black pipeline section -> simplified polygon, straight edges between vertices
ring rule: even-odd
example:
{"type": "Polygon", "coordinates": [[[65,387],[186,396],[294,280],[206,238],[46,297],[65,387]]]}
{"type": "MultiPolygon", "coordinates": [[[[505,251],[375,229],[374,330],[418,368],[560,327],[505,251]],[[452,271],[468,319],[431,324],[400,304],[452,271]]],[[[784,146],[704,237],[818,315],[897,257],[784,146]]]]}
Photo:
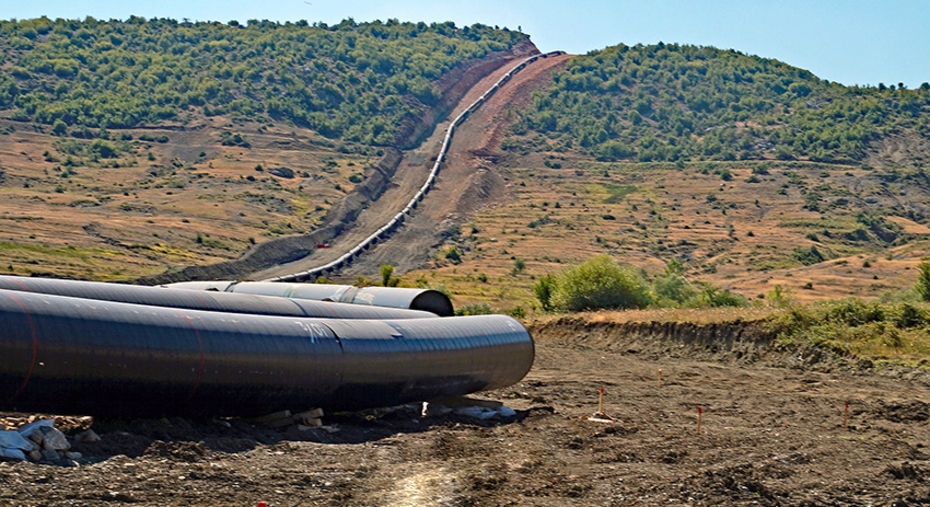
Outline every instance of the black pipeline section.
{"type": "Polygon", "coordinates": [[[317,319],[237,314],[160,307],[0,290],[0,410],[107,416],[213,415],[252,416],[283,410],[319,407],[332,411],[369,408],[460,395],[512,385],[522,379],[532,365],[534,354],[533,340],[521,323],[502,315],[377,321],[317,319]]]}
{"type": "Polygon", "coordinates": [[[342,285],[269,282],[241,282],[217,281],[215,282],[182,282],[168,285],[166,287],[270,296],[278,296],[298,299],[341,302],[354,304],[427,311],[443,317],[454,315],[453,307],[448,296],[439,291],[430,289],[382,287],[358,287],[342,285]]]}
{"type": "Polygon", "coordinates": [[[75,297],[88,299],[198,310],[264,315],[350,319],[399,319],[436,317],[430,312],[317,301],[217,292],[196,292],[188,290],[69,280],[8,276],[0,276],[0,289],[75,297]]]}

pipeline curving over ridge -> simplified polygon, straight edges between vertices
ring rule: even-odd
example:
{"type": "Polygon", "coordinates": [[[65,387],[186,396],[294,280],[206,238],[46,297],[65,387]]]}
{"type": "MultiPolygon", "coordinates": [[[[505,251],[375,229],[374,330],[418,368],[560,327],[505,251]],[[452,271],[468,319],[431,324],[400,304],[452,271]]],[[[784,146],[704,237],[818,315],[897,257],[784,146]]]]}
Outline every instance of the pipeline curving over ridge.
{"type": "Polygon", "coordinates": [[[512,385],[522,379],[533,363],[534,344],[527,330],[516,320],[502,315],[377,321],[316,319],[224,313],[120,303],[0,289],[0,410],[105,416],[253,416],[281,410],[319,407],[329,410],[357,410],[460,395],[512,385]]]}
{"type": "MultiPolygon", "coordinates": [[[[203,291],[215,291],[264,296],[274,296],[300,300],[332,301],[343,304],[348,303],[355,305],[368,305],[385,309],[401,309],[409,311],[429,312],[441,317],[448,317],[454,315],[453,306],[448,296],[439,291],[431,289],[387,287],[357,287],[345,285],[323,284],[289,284],[277,282],[248,282],[214,281],[212,282],[180,282],[164,286],[173,289],[189,289],[203,291]]],[[[402,317],[376,317],[380,318],[404,318],[402,317]]]]}
{"type": "Polygon", "coordinates": [[[323,302],[321,298],[305,298],[269,297],[244,293],[236,294],[216,291],[198,292],[172,288],[140,286],[98,282],[11,276],[0,276],[0,289],[65,296],[96,300],[219,312],[301,317],[352,319],[399,319],[436,317],[433,312],[387,307],[383,305],[364,306],[337,302],[323,302]]]}
{"type": "Polygon", "coordinates": [[[399,227],[403,224],[404,218],[412,213],[433,187],[449,149],[455,128],[463,122],[471,113],[475,111],[517,73],[524,69],[528,65],[542,58],[567,54],[563,51],[557,50],[528,57],[516,65],[463,111],[453,119],[447,130],[438,155],[426,181],[403,209],[385,225],[363,240],[345,254],[335,260],[318,267],[305,271],[273,278],[263,281],[270,282],[296,282],[314,280],[322,276],[334,273],[347,266],[362,253],[378,242],[387,238],[399,227]]]}

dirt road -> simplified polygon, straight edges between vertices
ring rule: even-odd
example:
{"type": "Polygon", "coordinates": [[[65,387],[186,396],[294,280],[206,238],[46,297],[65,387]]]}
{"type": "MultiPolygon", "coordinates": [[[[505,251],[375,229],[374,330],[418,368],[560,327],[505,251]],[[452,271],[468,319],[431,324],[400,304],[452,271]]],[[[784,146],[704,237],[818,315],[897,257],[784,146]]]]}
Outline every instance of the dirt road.
{"type": "Polygon", "coordinates": [[[679,341],[626,336],[582,326],[551,325],[538,328],[537,363],[522,384],[487,395],[519,411],[514,421],[482,422],[460,416],[421,417],[413,410],[377,415],[356,414],[324,419],[336,432],[261,429],[239,420],[197,423],[178,419],[95,423],[104,440],[79,448],[87,457],[74,467],[0,462],[0,504],[25,506],[134,505],[254,505],[262,499],[272,506],[347,505],[398,506],[431,505],[605,506],[610,505],[744,505],[748,506],[913,505],[930,503],[930,485],[924,480],[930,468],[930,401],[926,374],[871,370],[855,363],[800,350],[788,353],[750,340],[709,346],[679,341]],[[580,420],[596,410],[598,387],[606,388],[606,411],[619,420],[613,425],[580,420]],[[844,402],[850,401],[848,428],[844,429],[844,402]],[[701,433],[696,428],[697,407],[703,410],[701,433]],[[662,368],[664,383],[658,386],[657,370],[662,368]]]}

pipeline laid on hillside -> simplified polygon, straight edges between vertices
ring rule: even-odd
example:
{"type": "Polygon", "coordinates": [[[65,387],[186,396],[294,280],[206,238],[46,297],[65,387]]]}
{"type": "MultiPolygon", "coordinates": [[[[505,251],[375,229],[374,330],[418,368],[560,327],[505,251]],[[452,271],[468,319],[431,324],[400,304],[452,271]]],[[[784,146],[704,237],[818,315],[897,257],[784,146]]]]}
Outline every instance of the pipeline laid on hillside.
{"type": "Polygon", "coordinates": [[[296,282],[316,279],[321,276],[333,273],[351,264],[353,260],[379,242],[386,239],[397,230],[412,213],[433,187],[435,183],[450,146],[455,128],[459,125],[516,74],[538,59],[566,54],[564,51],[552,51],[547,53],[534,55],[523,60],[504,75],[483,94],[463,111],[453,119],[446,132],[442,145],[426,181],[405,207],[396,214],[383,226],[359,243],[349,251],[335,260],[321,266],[302,272],[273,278],[265,281],[272,282],[296,282]]]}
{"type": "Polygon", "coordinates": [[[0,410],[107,416],[213,415],[252,416],[283,410],[319,407],[329,410],[350,410],[393,405],[459,395],[508,386],[520,381],[533,364],[534,344],[527,330],[518,321],[502,315],[377,321],[319,319],[226,313],[113,302],[0,289],[0,410]]]}
{"type": "Polygon", "coordinates": [[[212,281],[213,282],[181,282],[167,285],[168,288],[226,292],[267,296],[275,296],[301,300],[328,301],[387,308],[393,308],[429,312],[444,318],[454,314],[452,303],[448,296],[439,291],[432,289],[385,287],[372,286],[363,287],[329,284],[303,284],[297,283],[212,281]]]}
{"type": "MultiPolygon", "coordinates": [[[[308,298],[266,297],[242,293],[236,294],[214,291],[196,292],[174,288],[150,287],[98,282],[11,276],[0,276],[0,289],[65,296],[97,300],[197,310],[264,315],[350,319],[398,319],[435,317],[434,312],[386,307],[387,305],[364,306],[337,302],[322,302],[322,298],[308,298]]],[[[267,294],[277,296],[285,296],[285,294],[267,294]]],[[[213,286],[209,285],[200,288],[207,289],[213,286]]]]}

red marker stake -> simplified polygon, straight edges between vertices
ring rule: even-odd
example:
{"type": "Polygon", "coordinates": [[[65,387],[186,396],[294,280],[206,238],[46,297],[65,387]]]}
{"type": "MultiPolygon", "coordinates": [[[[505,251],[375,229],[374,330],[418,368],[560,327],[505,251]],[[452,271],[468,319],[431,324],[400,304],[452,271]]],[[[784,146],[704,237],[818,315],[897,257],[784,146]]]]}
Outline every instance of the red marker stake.
{"type": "Polygon", "coordinates": [[[658,369],[658,387],[662,388],[661,387],[662,385],[662,370],[660,369],[658,369]]]}
{"type": "Polygon", "coordinates": [[[604,414],[603,407],[604,389],[600,387],[599,394],[599,401],[598,416],[600,416],[604,414]]]}
{"type": "Polygon", "coordinates": [[[267,502],[261,501],[260,500],[257,504],[257,507],[267,507],[267,502]]]}
{"type": "Polygon", "coordinates": [[[697,428],[697,432],[699,433],[701,432],[702,414],[702,407],[698,407],[697,428]]]}

